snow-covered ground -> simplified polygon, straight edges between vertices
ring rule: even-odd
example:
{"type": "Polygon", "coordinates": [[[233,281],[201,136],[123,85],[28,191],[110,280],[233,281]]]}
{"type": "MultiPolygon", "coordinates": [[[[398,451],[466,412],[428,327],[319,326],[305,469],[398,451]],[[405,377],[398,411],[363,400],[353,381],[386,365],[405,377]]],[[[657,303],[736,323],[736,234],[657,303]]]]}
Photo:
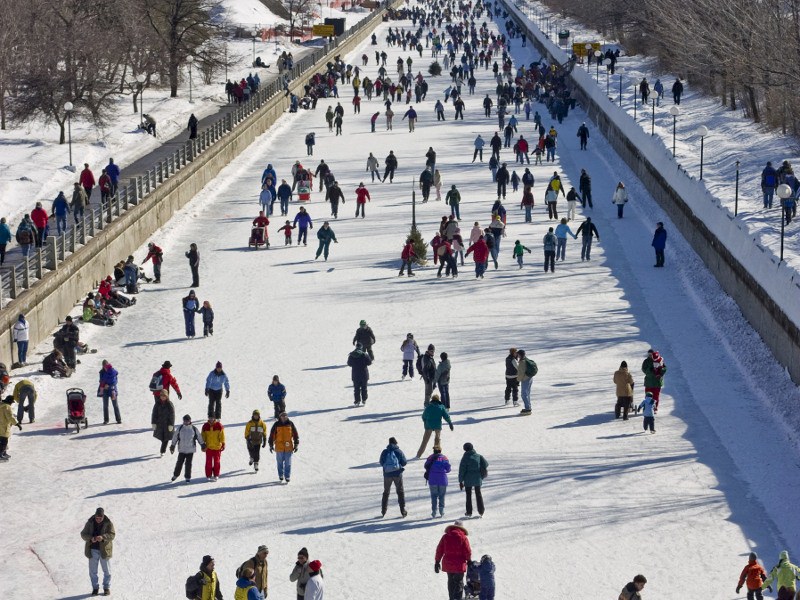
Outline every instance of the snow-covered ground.
{"type": "MultiPolygon", "coordinates": [[[[98,130],[93,124],[77,115],[72,121],[72,163],[77,169],[76,173],[69,172],[69,144],[60,145],[57,124],[45,125],[38,121],[20,125],[10,124],[8,129],[0,132],[0,215],[5,216],[15,231],[22,215],[31,211],[39,200],[48,208],[60,189],[69,194],[84,164],[88,162],[97,180],[110,157],[121,166],[125,178],[125,167],[186,129],[189,116],[192,112],[200,119],[215,113],[226,103],[224,73],[217,74],[211,84],[204,84],[198,70],[194,70],[192,78],[192,103],[189,103],[189,77],[185,66],[178,98],[169,98],[169,87],[145,87],[143,112],[153,115],[157,122],[158,139],[138,130],[139,112],[134,112],[131,95],[120,95],[116,100],[116,117],[108,127],[98,130]]],[[[272,39],[262,41],[259,37],[255,43],[255,54],[272,66],[268,69],[252,69],[254,43],[250,40],[232,38],[228,43],[228,55],[236,64],[228,69],[228,78],[237,81],[256,71],[263,81],[277,73],[277,59],[282,51],[292,52],[296,60],[303,56],[307,49],[281,37],[277,45],[272,39]]],[[[281,22],[259,0],[225,0],[220,18],[229,24],[262,28],[281,22]]],[[[346,17],[348,28],[370,15],[368,11],[360,10],[343,12],[325,7],[324,16],[346,17]]]]}
{"type": "MultiPolygon", "coordinates": [[[[11,599],[27,594],[32,584],[42,597],[79,598],[90,589],[79,529],[99,505],[116,524],[112,587],[117,598],[176,598],[205,553],[214,556],[226,598],[233,594],[234,570],[263,543],[270,547],[270,597],[294,597],[288,575],[301,546],[322,562],[330,597],[357,600],[378,594],[400,599],[445,597],[446,578],[433,572],[434,550],[445,525],[465,512],[455,477],[451,477],[445,520],[431,520],[421,461],[411,461],[404,474],[409,516],[401,520],[393,495],[386,519],[378,519],[382,484],[377,458],[391,435],[411,457],[422,435],[422,382],[401,380],[400,342],[412,331],[423,350],[429,342],[450,355],[453,432],[443,431],[443,448],[456,469],[466,441],[489,460],[485,518],[467,522],[475,559],[488,552],[497,564],[498,599],[527,600],[578,586],[586,598],[614,598],[637,571],[649,577],[645,596],[670,600],[687,596],[727,598],[751,548],[771,567],[779,550],[800,551],[798,520],[785,500],[799,494],[797,417],[787,409],[800,401],[799,393],[666,217],[601,138],[594,134],[588,152],[561,150],[558,165],[536,166],[534,224],[525,224],[517,207],[522,192],[508,194],[508,236],[502,242],[500,267],[476,282],[470,259],[457,280],[437,279],[431,268],[419,269],[415,278],[398,278],[399,252],[411,221],[410,193],[429,146],[436,148],[445,191],[454,182],[461,189],[463,234],[475,220],[485,225],[496,193],[486,164],[470,164],[474,136],[491,137],[497,121],[483,118],[479,100],[495,88],[489,71],[480,71],[477,94],[466,98],[466,120],[435,122],[433,106],[449,79],[434,78],[415,133],[408,133],[397,104],[394,132],[369,133],[369,118],[382,104],[364,101],[361,116],[352,116],[348,86],[343,86],[344,137],[333,137],[324,121],[325,101],[314,111],[287,115],[202,191],[169,225],[152,237],[166,250],[162,285],[148,285],[114,328],[82,327],[82,337],[100,352],[84,356],[77,375],[67,382],[41,378],[30,368],[13,377],[33,376],[40,392],[36,423],[13,435],[2,483],[7,504],[28,518],[6,519],[4,567],[0,594],[11,599]],[[169,483],[174,457],[159,458],[150,430],[149,375],[168,359],[185,395],[175,410],[203,423],[205,376],[219,359],[232,381],[232,397],[222,403],[228,441],[219,482],[205,482],[199,455],[192,484],[169,483]],[[283,179],[296,159],[315,166],[322,157],[331,164],[347,198],[332,226],[338,238],[328,262],[314,261],[315,232],[330,211],[316,190],[308,209],[316,224],[308,247],[284,247],[273,218],[270,251],[246,249],[262,169],[270,161],[283,179]],[[590,262],[580,262],[578,242],[569,240],[566,259],[553,274],[543,274],[541,240],[550,225],[542,206],[543,188],[555,167],[570,186],[583,166],[593,175],[595,209],[589,211],[601,234],[590,262]],[[242,430],[254,407],[270,415],[265,387],[276,372],[288,388],[287,407],[302,439],[289,486],[278,487],[272,458],[265,450],[259,475],[248,469],[242,430]],[[641,420],[614,421],[612,372],[626,359],[637,381],[636,401],[642,398],[640,365],[649,346],[661,350],[669,368],[655,435],[641,433],[641,420]],[[185,340],[180,303],[190,276],[182,252],[197,241],[202,256],[200,298],[212,302],[216,315],[214,338],[185,340]],[[503,405],[504,359],[510,346],[526,349],[539,364],[531,418],[503,405]],[[366,319],[377,336],[367,407],[354,409],[346,359],[359,319],[366,319]],[[95,375],[105,357],[119,370],[122,425],[103,427],[95,375]],[[63,432],[66,386],[86,389],[91,428],[79,434],[63,432]],[[394,184],[371,184],[364,171],[368,151],[382,158],[393,148],[400,165],[394,184]],[[670,234],[666,269],[652,269],[651,235],[657,220],[663,220],[670,234]],[[617,180],[626,181],[633,198],[620,221],[609,197],[617,180]],[[373,194],[366,219],[354,219],[354,189],[362,179],[373,194]],[[516,238],[532,249],[520,271],[510,256],[516,238]],[[303,136],[317,132],[315,155],[307,161],[303,136]]],[[[447,207],[434,201],[416,206],[422,233],[430,240],[447,207]]],[[[559,129],[573,132],[585,116],[576,110],[559,129]]],[[[521,121],[520,132],[532,139],[533,123],[521,121]]],[[[515,47],[515,58],[528,62],[536,57],[515,47]]],[[[405,55],[391,48],[388,64],[405,55]]],[[[414,57],[415,71],[431,61],[414,57]]],[[[349,56],[360,57],[368,42],[349,56]]]]}

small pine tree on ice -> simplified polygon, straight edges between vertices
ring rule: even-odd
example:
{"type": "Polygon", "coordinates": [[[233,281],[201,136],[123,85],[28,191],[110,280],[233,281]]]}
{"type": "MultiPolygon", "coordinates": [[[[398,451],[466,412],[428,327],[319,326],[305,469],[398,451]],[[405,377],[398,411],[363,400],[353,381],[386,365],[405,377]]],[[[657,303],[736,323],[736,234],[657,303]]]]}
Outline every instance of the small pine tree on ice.
{"type": "Polygon", "coordinates": [[[412,242],[415,255],[415,261],[418,265],[423,266],[427,263],[427,249],[428,245],[422,237],[421,233],[417,229],[412,227],[408,237],[412,242]]]}
{"type": "Polygon", "coordinates": [[[442,65],[437,61],[435,61],[429,65],[428,71],[431,76],[437,76],[441,75],[442,71],[442,65]]]}

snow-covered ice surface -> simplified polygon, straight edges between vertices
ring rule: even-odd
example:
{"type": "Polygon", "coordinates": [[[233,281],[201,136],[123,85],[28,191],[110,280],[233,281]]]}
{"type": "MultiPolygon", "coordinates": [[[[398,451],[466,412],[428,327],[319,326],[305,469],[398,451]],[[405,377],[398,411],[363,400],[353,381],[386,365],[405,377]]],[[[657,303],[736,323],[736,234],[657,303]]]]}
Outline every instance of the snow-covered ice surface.
{"type": "MultiPolygon", "coordinates": [[[[568,186],[585,166],[593,176],[595,208],[589,211],[602,236],[589,263],[578,261],[578,243],[572,240],[555,274],[543,274],[541,242],[549,223],[541,201],[553,165],[536,167],[534,224],[524,224],[518,194],[508,193],[508,236],[502,243],[500,267],[476,282],[470,260],[456,280],[437,279],[429,266],[412,278],[398,278],[399,253],[410,223],[412,182],[423,168],[427,146],[435,146],[445,190],[455,182],[462,192],[462,234],[477,220],[486,225],[495,194],[488,167],[470,163],[474,135],[492,136],[497,121],[483,119],[480,99],[495,88],[489,71],[480,71],[477,94],[466,98],[466,120],[436,123],[432,106],[449,79],[434,78],[414,135],[399,121],[405,108],[396,104],[395,131],[369,134],[369,116],[382,105],[364,101],[361,115],[353,117],[348,86],[343,86],[344,137],[334,138],[324,122],[325,101],[315,111],[287,115],[232,163],[154,238],[166,250],[162,284],[145,286],[135,307],[126,309],[115,328],[82,327],[82,337],[100,352],[84,356],[77,375],[67,382],[41,378],[30,368],[13,377],[32,375],[40,391],[36,423],[11,436],[11,462],[2,466],[5,503],[26,518],[6,519],[2,597],[25,597],[33,584],[41,597],[76,598],[90,590],[79,531],[96,506],[103,506],[116,526],[112,585],[116,598],[177,598],[204,554],[214,555],[226,598],[234,592],[234,570],[262,543],[270,547],[270,597],[294,597],[288,574],[302,545],[323,562],[329,596],[357,600],[374,596],[374,585],[391,598],[445,598],[446,578],[433,572],[434,550],[445,524],[463,515],[464,498],[451,476],[445,520],[432,520],[421,462],[411,460],[404,474],[409,516],[401,520],[394,495],[385,520],[378,517],[383,478],[376,460],[390,435],[413,457],[421,438],[423,387],[421,381],[400,381],[402,339],[411,331],[423,349],[431,342],[450,355],[453,432],[443,431],[443,448],[456,468],[468,440],[489,460],[485,519],[467,521],[474,558],[491,553],[497,565],[498,597],[511,600],[546,597],[566,579],[581,582],[586,598],[613,598],[637,571],[648,576],[647,597],[682,600],[688,581],[697,597],[729,598],[748,551],[756,549],[770,567],[781,549],[798,552],[798,518],[786,500],[799,494],[797,417],[784,409],[800,400],[799,393],[659,208],[593,130],[588,152],[580,153],[569,139],[585,116],[577,110],[558,128],[566,134],[557,166],[568,186]],[[222,404],[227,443],[219,482],[206,483],[198,455],[192,484],[169,484],[175,457],[159,459],[149,426],[152,400],[146,383],[165,359],[171,361],[185,399],[174,398],[178,418],[188,412],[202,425],[205,376],[220,359],[232,382],[232,396],[222,404]],[[308,247],[284,247],[273,218],[270,251],[246,249],[262,169],[271,161],[283,179],[296,158],[314,167],[321,157],[330,163],[346,195],[328,262],[314,261],[315,231],[330,212],[316,189],[308,209],[316,223],[308,247]],[[287,407],[302,439],[289,486],[278,487],[272,456],[264,450],[261,473],[250,473],[242,430],[254,407],[269,415],[266,387],[276,372],[288,388],[287,407]],[[636,401],[642,400],[641,363],[649,346],[661,350],[669,368],[655,435],[642,433],[640,417],[615,422],[612,373],[626,359],[636,379],[636,401]],[[202,256],[200,298],[211,302],[216,313],[214,338],[186,341],[180,304],[190,277],[182,252],[197,241],[202,256]],[[540,366],[533,387],[534,411],[527,419],[503,404],[504,359],[510,346],[527,349],[540,366]],[[366,319],[377,335],[367,407],[354,409],[346,359],[359,319],[366,319]],[[103,427],[96,374],[104,357],[119,369],[123,425],[103,427]],[[63,432],[66,386],[87,391],[90,429],[79,434],[63,432]],[[393,184],[371,184],[363,172],[368,151],[383,159],[391,148],[399,157],[399,172],[393,184]],[[666,268],[654,270],[650,239],[658,219],[670,230],[666,268]],[[626,180],[632,198],[621,221],[609,199],[617,180],[626,180]],[[366,219],[354,219],[354,188],[363,179],[372,193],[366,219]],[[510,256],[515,238],[533,249],[521,271],[510,256]],[[315,156],[306,161],[304,135],[316,131],[315,156]]],[[[416,206],[422,232],[430,240],[446,207],[433,201],[416,206]]],[[[522,117],[520,131],[532,139],[533,125],[522,117]]],[[[391,48],[388,64],[407,54],[391,48]]],[[[414,72],[431,62],[414,56],[414,72]]],[[[368,42],[348,58],[355,64],[368,42]]]]}

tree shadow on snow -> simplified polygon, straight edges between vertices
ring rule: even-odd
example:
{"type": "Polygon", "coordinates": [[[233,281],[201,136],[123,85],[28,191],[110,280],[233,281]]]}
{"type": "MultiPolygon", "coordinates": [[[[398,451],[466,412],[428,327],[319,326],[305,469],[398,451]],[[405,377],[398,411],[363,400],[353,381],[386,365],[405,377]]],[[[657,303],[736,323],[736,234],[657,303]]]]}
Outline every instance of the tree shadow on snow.
{"type": "Polygon", "coordinates": [[[586,415],[575,421],[554,426],[548,429],[558,429],[569,428],[598,425],[604,423],[610,422],[615,420],[614,412],[605,411],[604,412],[595,414],[586,415]]]}
{"type": "MultiPolygon", "coordinates": [[[[139,434],[153,431],[151,428],[143,428],[139,429],[117,430],[111,429],[100,432],[87,434],[81,434],[71,439],[78,440],[95,439],[99,438],[117,436],[131,434],[139,434]]],[[[101,428],[106,426],[100,425],[101,428]]]]}
{"type": "Polygon", "coordinates": [[[341,365],[333,365],[318,367],[304,368],[303,371],[321,371],[328,370],[339,369],[347,367],[346,363],[341,365]]]}
{"type": "Polygon", "coordinates": [[[98,469],[124,465],[152,460],[157,457],[154,455],[147,455],[149,456],[144,456],[124,458],[105,462],[79,466],[71,469],[67,469],[63,472],[72,472],[77,471],[98,469]]]}
{"type": "Polygon", "coordinates": [[[382,519],[378,516],[370,518],[313,527],[307,527],[282,532],[289,535],[306,535],[330,532],[345,533],[359,533],[374,534],[410,530],[442,525],[442,520],[430,519],[422,521],[415,521],[404,518],[396,518],[386,517],[382,519]]]}
{"type": "Polygon", "coordinates": [[[352,409],[354,405],[349,405],[345,406],[342,406],[331,408],[318,409],[305,411],[293,411],[289,412],[289,416],[294,417],[312,415],[322,414],[339,411],[352,409]]]}
{"type": "Polygon", "coordinates": [[[376,468],[380,467],[380,464],[377,462],[372,462],[361,465],[358,465],[349,467],[349,469],[356,470],[358,470],[376,468]]]}
{"type": "Polygon", "coordinates": [[[88,499],[119,495],[143,493],[147,492],[164,491],[175,485],[167,481],[147,486],[139,487],[134,487],[114,488],[86,497],[88,499]]]}
{"type": "Polygon", "coordinates": [[[221,487],[215,486],[196,492],[179,496],[181,498],[189,498],[235,492],[241,492],[249,490],[277,486],[281,483],[274,481],[272,482],[262,482],[254,484],[239,486],[231,486],[221,487]]]}
{"type": "Polygon", "coordinates": [[[370,423],[374,423],[401,420],[412,417],[419,417],[422,411],[421,407],[420,409],[393,413],[372,413],[352,415],[345,418],[344,421],[364,421],[370,423]]]}
{"type": "Polygon", "coordinates": [[[161,345],[177,343],[191,341],[184,337],[176,338],[161,340],[149,340],[134,342],[127,343],[123,345],[124,348],[133,347],[141,347],[155,345],[161,345]]]}

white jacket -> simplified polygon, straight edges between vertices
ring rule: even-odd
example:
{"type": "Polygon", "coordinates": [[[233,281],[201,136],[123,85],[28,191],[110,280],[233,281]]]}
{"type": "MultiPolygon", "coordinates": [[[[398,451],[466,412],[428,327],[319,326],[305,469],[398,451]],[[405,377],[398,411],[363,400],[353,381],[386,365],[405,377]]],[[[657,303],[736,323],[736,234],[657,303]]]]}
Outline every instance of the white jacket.
{"type": "Polygon", "coordinates": [[[377,158],[373,156],[372,156],[367,159],[367,171],[377,171],[379,168],[379,162],[377,158]]]}
{"type": "Polygon", "coordinates": [[[613,197],[612,202],[617,205],[622,205],[627,203],[628,199],[627,190],[624,188],[617,188],[614,193],[613,197]]]}
{"type": "Polygon", "coordinates": [[[201,435],[197,428],[192,425],[187,426],[183,424],[179,424],[174,430],[171,445],[177,447],[179,452],[185,454],[190,454],[196,452],[197,442],[202,446],[204,445],[201,435]]]}
{"type": "Polygon", "coordinates": [[[14,341],[29,341],[29,325],[27,321],[22,322],[22,321],[17,320],[13,326],[13,335],[14,341]]]}
{"type": "Polygon", "coordinates": [[[321,575],[315,575],[310,578],[306,584],[304,598],[304,600],[324,600],[324,580],[321,575]]]}
{"type": "Polygon", "coordinates": [[[401,345],[401,349],[403,353],[403,360],[414,360],[417,354],[419,354],[419,349],[416,341],[412,341],[408,344],[409,340],[405,340],[401,345]]]}

